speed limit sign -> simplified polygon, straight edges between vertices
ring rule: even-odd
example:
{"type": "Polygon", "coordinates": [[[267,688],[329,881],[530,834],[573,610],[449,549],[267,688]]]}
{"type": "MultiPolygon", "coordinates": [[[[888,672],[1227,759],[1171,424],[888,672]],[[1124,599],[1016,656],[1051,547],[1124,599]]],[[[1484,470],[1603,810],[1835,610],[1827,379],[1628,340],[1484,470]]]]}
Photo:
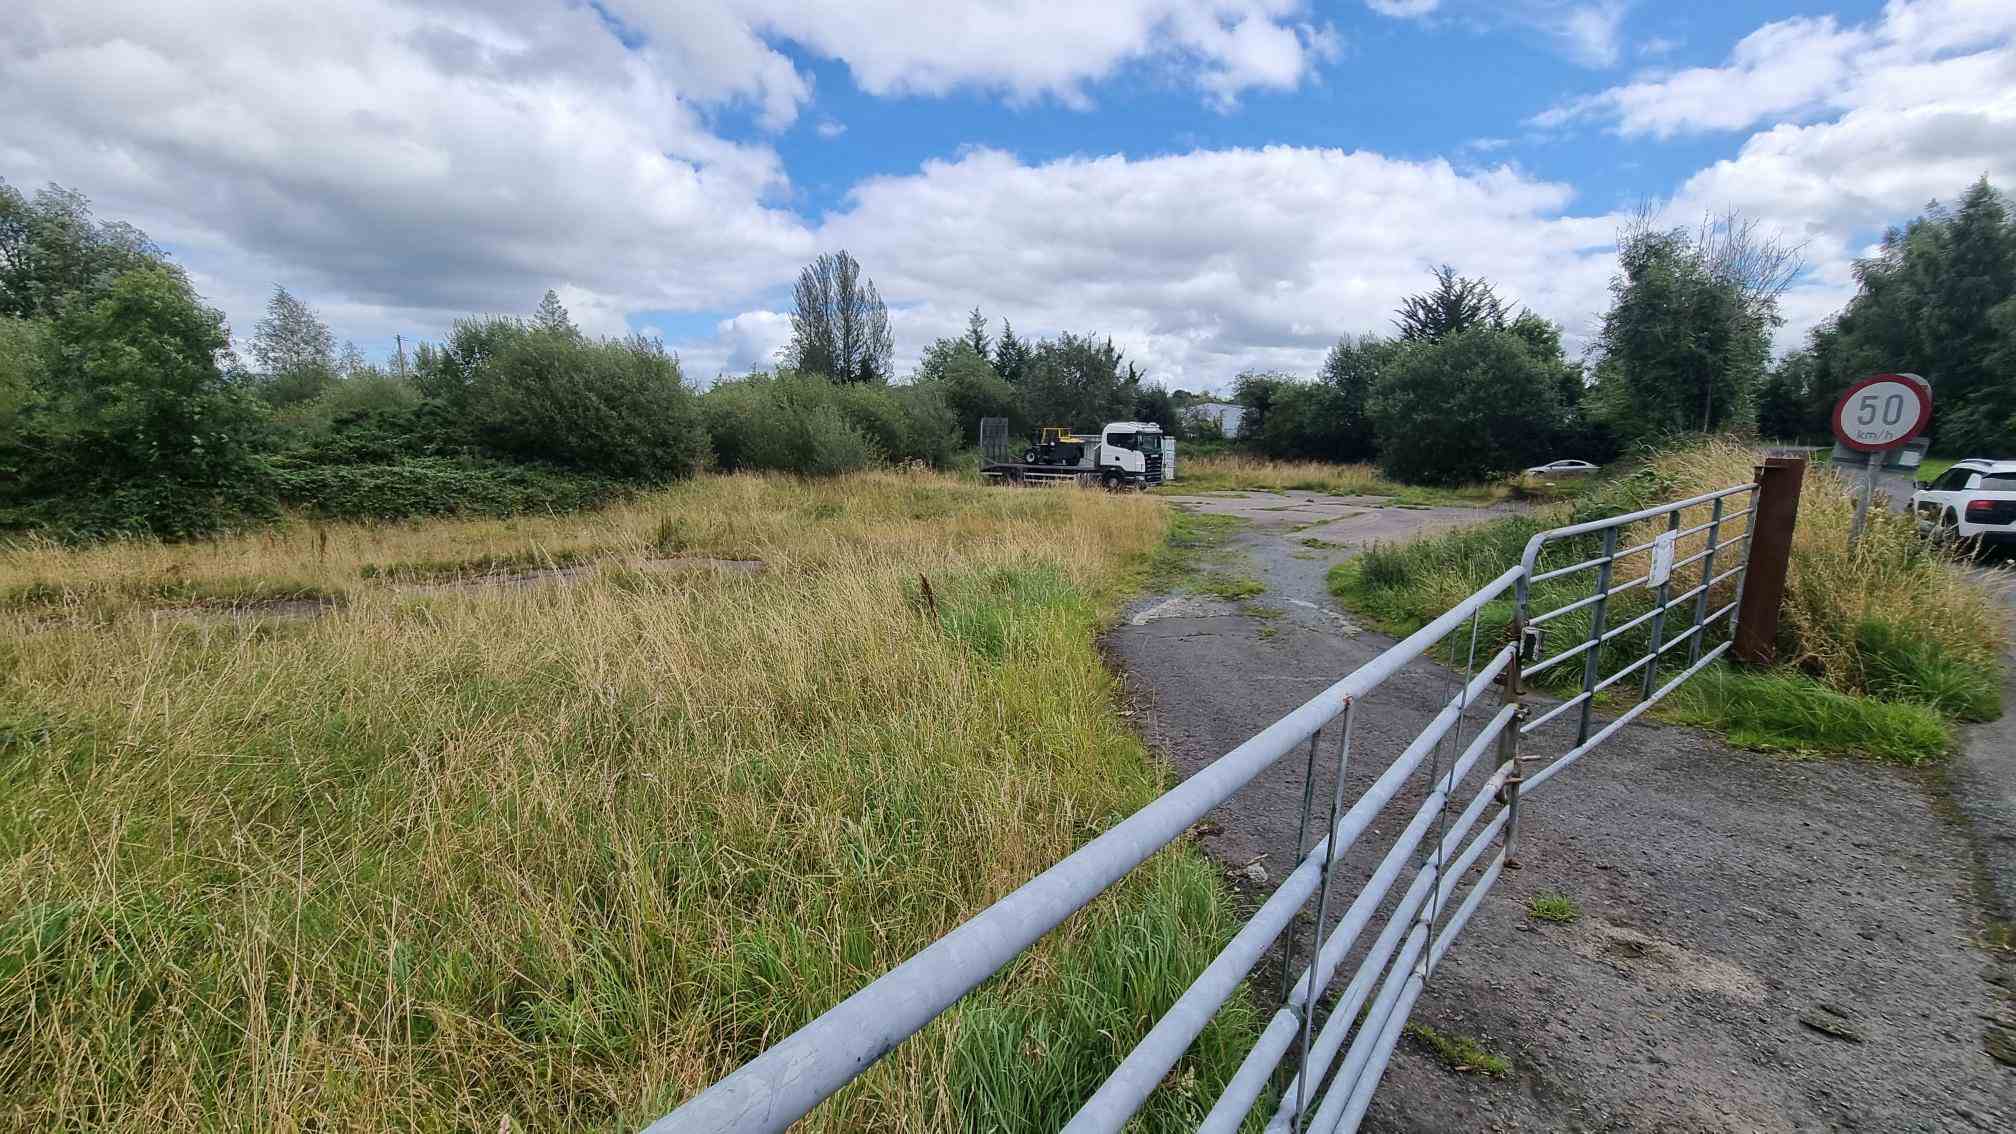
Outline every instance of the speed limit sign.
{"type": "Polygon", "coordinates": [[[1859,380],[1843,394],[1834,410],[1833,427],[1837,440],[1846,447],[1863,452],[1875,453],[1899,447],[1919,434],[1929,423],[1932,411],[1930,386],[1919,376],[1907,374],[1882,374],[1859,380]]]}

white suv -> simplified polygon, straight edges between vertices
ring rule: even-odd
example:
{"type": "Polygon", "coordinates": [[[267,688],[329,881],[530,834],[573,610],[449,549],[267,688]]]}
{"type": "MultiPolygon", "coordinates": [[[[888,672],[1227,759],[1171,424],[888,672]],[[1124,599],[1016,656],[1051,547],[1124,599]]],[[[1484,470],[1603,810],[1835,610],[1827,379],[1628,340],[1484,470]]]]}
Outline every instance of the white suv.
{"type": "Polygon", "coordinates": [[[1957,463],[1911,496],[1911,508],[1923,533],[1954,541],[1977,541],[1981,544],[2016,544],[2016,460],[1967,459],[1957,463]]]}

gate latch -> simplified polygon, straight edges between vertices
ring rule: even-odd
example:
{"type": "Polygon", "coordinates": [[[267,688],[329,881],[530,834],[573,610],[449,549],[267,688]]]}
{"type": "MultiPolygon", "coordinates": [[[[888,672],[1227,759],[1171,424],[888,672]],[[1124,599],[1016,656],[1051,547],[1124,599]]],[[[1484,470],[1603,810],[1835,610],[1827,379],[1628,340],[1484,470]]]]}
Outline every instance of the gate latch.
{"type": "Polygon", "coordinates": [[[1522,663],[1530,663],[1538,660],[1544,647],[1544,627],[1529,625],[1523,628],[1521,633],[1520,654],[1522,663]]]}

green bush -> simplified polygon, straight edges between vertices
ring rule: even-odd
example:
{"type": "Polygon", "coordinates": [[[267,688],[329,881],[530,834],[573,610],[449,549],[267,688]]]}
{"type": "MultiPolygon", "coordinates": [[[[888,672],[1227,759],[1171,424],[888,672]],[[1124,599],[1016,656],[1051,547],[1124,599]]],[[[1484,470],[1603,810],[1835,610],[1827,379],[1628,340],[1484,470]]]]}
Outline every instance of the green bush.
{"type": "Polygon", "coordinates": [[[1533,353],[1517,332],[1475,327],[1438,340],[1408,344],[1382,370],[1368,394],[1367,408],[1379,446],[1379,461],[1390,477],[1409,483],[1455,484],[1505,473],[1545,460],[1565,419],[1556,367],[1533,353]]]}
{"type": "Polygon", "coordinates": [[[676,361],[655,340],[589,341],[569,330],[531,329],[504,344],[476,374],[466,400],[473,436],[486,451],[516,461],[548,464],[631,481],[654,482],[691,476],[707,463],[706,438],[695,397],[684,385],[676,361]]]}
{"type": "Polygon", "coordinates": [[[287,503],[326,518],[376,520],[435,515],[496,516],[569,511],[599,505],[622,495],[623,485],[606,478],[472,458],[412,458],[394,463],[341,465],[276,462],[275,480],[280,497],[287,503]]]}
{"type": "MultiPolygon", "coordinates": [[[[0,490],[0,526],[35,528],[66,539],[127,533],[180,539],[274,514],[269,472],[254,447],[262,431],[259,408],[246,393],[227,382],[215,359],[229,344],[221,314],[204,306],[179,271],[157,265],[130,271],[112,281],[93,303],[72,302],[38,340],[45,344],[44,362],[32,372],[10,363],[16,374],[30,373],[43,387],[19,397],[6,462],[14,474],[0,490]]],[[[27,335],[10,334],[16,356],[27,335]]]]}
{"type": "Polygon", "coordinates": [[[730,471],[745,468],[819,476],[851,472],[882,460],[922,460],[942,467],[958,455],[958,422],[936,385],[840,385],[813,373],[759,373],[718,382],[701,400],[717,464],[730,471]]]}

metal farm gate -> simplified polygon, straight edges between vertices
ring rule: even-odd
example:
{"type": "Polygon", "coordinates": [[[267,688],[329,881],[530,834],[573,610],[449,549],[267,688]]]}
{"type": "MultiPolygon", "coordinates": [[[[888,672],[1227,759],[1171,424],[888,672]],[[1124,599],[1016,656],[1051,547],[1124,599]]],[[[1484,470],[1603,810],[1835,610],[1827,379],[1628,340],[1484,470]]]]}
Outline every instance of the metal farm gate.
{"type": "Polygon", "coordinates": [[[1224,1134],[1239,1129],[1256,1106],[1272,1105],[1267,1131],[1356,1131],[1422,988],[1517,851],[1520,816],[1536,791],[1731,648],[1740,615],[1766,624],[1759,652],[1768,654],[1803,462],[1773,459],[1749,482],[1667,505],[1542,532],[1529,541],[1521,561],[1436,619],[653,1124],[652,1133],[782,1131],[1268,768],[1299,750],[1306,762],[1299,845],[1318,835],[1266,901],[1106,1079],[1063,1129],[1073,1134],[1119,1132],[1283,934],[1284,980],[1271,1018],[1199,1128],[1224,1134]],[[1460,671],[1441,710],[1354,800],[1343,793],[1355,719],[1377,710],[1380,686],[1423,657],[1460,671]],[[1356,889],[1335,885],[1339,857],[1367,837],[1391,802],[1409,786],[1422,800],[1356,889]],[[1312,798],[1317,761],[1335,760],[1337,787],[1326,802],[1312,798]],[[1622,711],[1601,723],[1597,698],[1614,689],[1622,711]],[[1332,999],[1343,962],[1362,946],[1356,966],[1332,999]],[[1314,903],[1309,940],[1289,928],[1314,903]]]}

